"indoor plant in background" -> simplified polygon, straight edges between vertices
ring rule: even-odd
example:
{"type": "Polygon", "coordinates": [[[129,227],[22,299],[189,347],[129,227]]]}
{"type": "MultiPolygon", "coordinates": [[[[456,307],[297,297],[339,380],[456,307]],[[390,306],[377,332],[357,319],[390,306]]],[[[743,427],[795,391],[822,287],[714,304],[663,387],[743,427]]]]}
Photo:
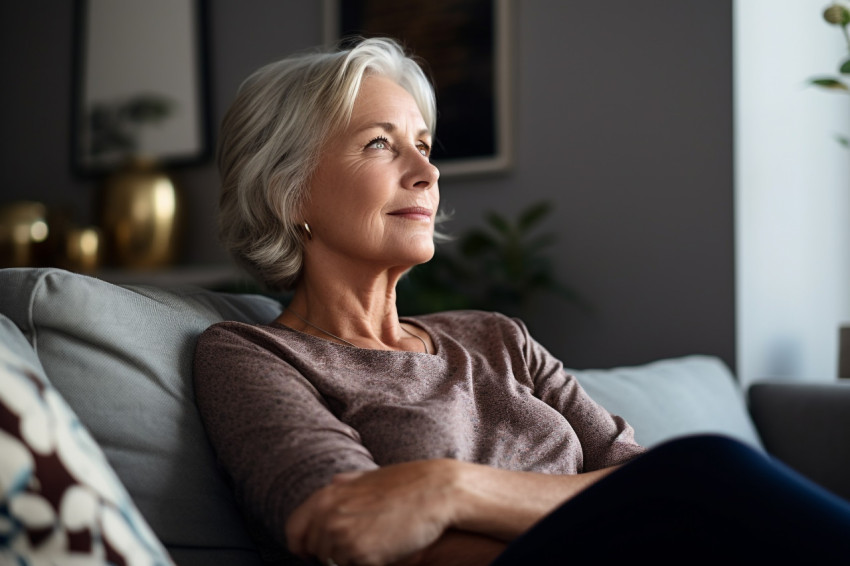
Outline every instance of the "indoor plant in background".
{"type": "MultiPolygon", "coordinates": [[[[850,94],[850,87],[843,79],[850,76],[850,32],[848,28],[850,24],[850,4],[839,2],[833,2],[823,12],[823,19],[829,24],[839,27],[845,38],[847,53],[843,56],[838,68],[839,76],[820,76],[809,80],[813,85],[839,93],[850,94]]],[[[844,323],[839,330],[839,344],[838,377],[850,378],[850,325],[844,323]]],[[[850,140],[846,135],[840,134],[835,137],[844,147],[850,147],[850,140]]]]}
{"type": "MultiPolygon", "coordinates": [[[[827,23],[839,27],[843,34],[846,42],[847,52],[840,62],[838,69],[840,76],[819,76],[809,80],[810,84],[835,92],[850,94],[850,86],[841,78],[850,76],[850,32],[848,28],[850,24],[850,4],[836,2],[829,5],[823,12],[823,18],[827,23]]],[[[838,135],[837,140],[846,147],[850,147],[850,139],[845,135],[838,135]]]]}
{"type": "Polygon", "coordinates": [[[113,102],[93,104],[89,113],[89,157],[105,166],[109,172],[101,182],[97,215],[100,227],[105,237],[106,259],[110,265],[125,268],[160,268],[172,264],[176,259],[180,234],[179,197],[178,189],[170,175],[161,169],[154,158],[146,154],[140,138],[144,129],[162,123],[173,114],[175,103],[164,96],[156,94],[140,94],[113,102]]]}
{"type": "Polygon", "coordinates": [[[514,220],[492,211],[485,214],[483,226],[473,228],[460,235],[451,247],[440,247],[430,262],[414,268],[398,285],[398,302],[400,315],[410,315],[456,309],[481,309],[501,312],[508,315],[525,317],[531,298],[542,294],[583,305],[578,295],[573,289],[559,281],[555,275],[553,263],[547,252],[556,239],[552,233],[539,231],[540,224],[552,210],[552,204],[543,200],[520,211],[514,220]]]}
{"type": "Polygon", "coordinates": [[[140,150],[140,138],[142,129],[147,126],[159,124],[170,117],[174,109],[174,103],[169,98],[155,94],[142,94],[118,101],[93,103],[89,112],[88,151],[89,157],[99,161],[108,161],[119,162],[125,160],[128,155],[138,154],[140,150]]]}

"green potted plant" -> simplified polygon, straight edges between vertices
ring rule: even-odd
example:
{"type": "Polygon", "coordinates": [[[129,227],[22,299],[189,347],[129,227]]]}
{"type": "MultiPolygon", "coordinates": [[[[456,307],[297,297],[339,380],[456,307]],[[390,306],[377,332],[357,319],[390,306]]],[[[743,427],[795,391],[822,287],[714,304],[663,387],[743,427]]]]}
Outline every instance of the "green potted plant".
{"type": "MultiPolygon", "coordinates": [[[[823,19],[830,25],[838,26],[843,34],[848,52],[842,59],[838,68],[839,76],[821,76],[811,79],[810,83],[821,88],[844,94],[850,94],[850,87],[845,80],[850,74],[850,32],[848,28],[850,24],[850,5],[842,2],[834,2],[823,11],[823,19]]],[[[844,324],[839,329],[838,378],[850,378],[850,325],[844,324]]],[[[843,135],[837,135],[837,140],[846,147],[850,147],[850,139],[843,135]]]]}
{"type": "Polygon", "coordinates": [[[132,97],[111,102],[101,102],[93,104],[89,112],[89,157],[97,159],[113,159],[120,163],[137,155],[140,150],[139,137],[143,127],[162,123],[172,115],[176,104],[172,100],[162,95],[154,94],[140,94],[132,97]]]}
{"type": "Polygon", "coordinates": [[[557,279],[552,261],[547,252],[556,239],[552,233],[539,231],[540,224],[550,213],[553,207],[551,203],[543,201],[531,205],[519,212],[516,218],[511,219],[492,211],[485,214],[483,226],[473,228],[459,236],[452,249],[440,248],[431,261],[415,268],[398,284],[399,313],[408,315],[456,309],[474,309],[493,310],[516,316],[523,315],[531,299],[541,294],[585,305],[574,290],[557,279]]]}
{"type": "MultiPolygon", "coordinates": [[[[829,24],[839,27],[844,36],[848,52],[842,59],[838,68],[839,76],[820,76],[809,79],[809,83],[823,89],[844,94],[850,94],[850,88],[843,78],[850,76],[850,32],[848,28],[850,24],[850,6],[844,3],[834,2],[823,11],[823,19],[829,24]]],[[[846,147],[850,147],[850,139],[843,135],[838,135],[837,140],[846,147]]]]}

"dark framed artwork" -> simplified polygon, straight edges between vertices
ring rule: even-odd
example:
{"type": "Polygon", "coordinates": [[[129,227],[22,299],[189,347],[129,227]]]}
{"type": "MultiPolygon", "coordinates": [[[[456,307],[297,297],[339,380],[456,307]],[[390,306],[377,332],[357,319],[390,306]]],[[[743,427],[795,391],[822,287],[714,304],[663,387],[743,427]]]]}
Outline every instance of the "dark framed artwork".
{"type": "Polygon", "coordinates": [[[203,162],[211,156],[207,46],[207,0],[148,0],[144,2],[117,2],[113,0],[75,0],[74,59],[71,147],[73,168],[78,175],[85,176],[107,173],[133,157],[145,157],[167,167],[203,162]]]}
{"type": "Polygon", "coordinates": [[[388,36],[398,40],[415,55],[425,61],[425,71],[431,78],[436,91],[438,112],[437,129],[433,147],[433,159],[443,177],[498,172],[509,169],[512,161],[511,121],[509,0],[432,0],[428,2],[402,2],[386,0],[324,0],[325,42],[330,45],[360,37],[388,36]]]}

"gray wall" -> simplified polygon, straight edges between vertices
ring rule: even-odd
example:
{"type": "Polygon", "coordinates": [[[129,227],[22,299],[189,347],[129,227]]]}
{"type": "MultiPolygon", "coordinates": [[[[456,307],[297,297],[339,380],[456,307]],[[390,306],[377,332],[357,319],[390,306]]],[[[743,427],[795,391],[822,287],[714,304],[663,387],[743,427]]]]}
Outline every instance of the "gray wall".
{"type": "MultiPolygon", "coordinates": [[[[440,183],[444,202],[457,213],[448,228],[458,230],[479,221],[483,211],[492,209],[507,213],[540,199],[551,199],[557,208],[545,227],[558,233],[557,268],[561,278],[579,290],[596,307],[592,314],[542,296],[527,320],[535,336],[570,367],[582,368],[644,363],[658,358],[696,353],[718,354],[735,369],[732,129],[732,1],[703,2],[614,0],[607,2],[526,0],[514,4],[516,157],[510,173],[474,179],[445,179],[440,183]]],[[[0,153],[1,199],[35,198],[54,206],[74,206],[81,221],[89,221],[95,187],[70,175],[68,140],[71,80],[72,10],[69,2],[44,0],[0,4],[0,55],[6,78],[0,97],[4,137],[0,153]]],[[[241,79],[261,64],[321,41],[321,3],[317,1],[210,0],[213,116],[217,124],[241,79]]],[[[217,176],[210,164],[176,172],[187,197],[191,230],[185,256],[186,262],[215,262],[225,260],[213,237],[217,176]]]]}

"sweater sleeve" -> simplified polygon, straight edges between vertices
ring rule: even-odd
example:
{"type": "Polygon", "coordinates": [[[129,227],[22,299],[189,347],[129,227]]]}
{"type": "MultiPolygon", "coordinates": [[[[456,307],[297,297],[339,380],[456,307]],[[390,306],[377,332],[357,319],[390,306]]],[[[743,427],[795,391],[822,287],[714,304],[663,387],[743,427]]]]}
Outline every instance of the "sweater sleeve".
{"type": "Polygon", "coordinates": [[[260,522],[279,543],[285,544],[284,527],[290,513],[312,493],[330,482],[334,474],[346,471],[378,468],[355,430],[339,421],[331,412],[319,392],[275,351],[275,344],[261,329],[244,325],[238,327],[238,333],[232,330],[234,323],[223,323],[211,327],[200,336],[195,352],[194,377],[196,399],[203,422],[219,461],[232,483],[238,500],[251,519],[260,522]]]}
{"type": "Polygon", "coordinates": [[[582,446],[583,458],[582,471],[586,472],[625,463],[646,450],[635,441],[633,428],[621,417],[610,413],[590,397],[574,376],[566,372],[562,363],[531,337],[524,323],[516,319],[514,321],[519,327],[525,357],[533,383],[534,394],[563,415],[573,428],[582,446]]]}

